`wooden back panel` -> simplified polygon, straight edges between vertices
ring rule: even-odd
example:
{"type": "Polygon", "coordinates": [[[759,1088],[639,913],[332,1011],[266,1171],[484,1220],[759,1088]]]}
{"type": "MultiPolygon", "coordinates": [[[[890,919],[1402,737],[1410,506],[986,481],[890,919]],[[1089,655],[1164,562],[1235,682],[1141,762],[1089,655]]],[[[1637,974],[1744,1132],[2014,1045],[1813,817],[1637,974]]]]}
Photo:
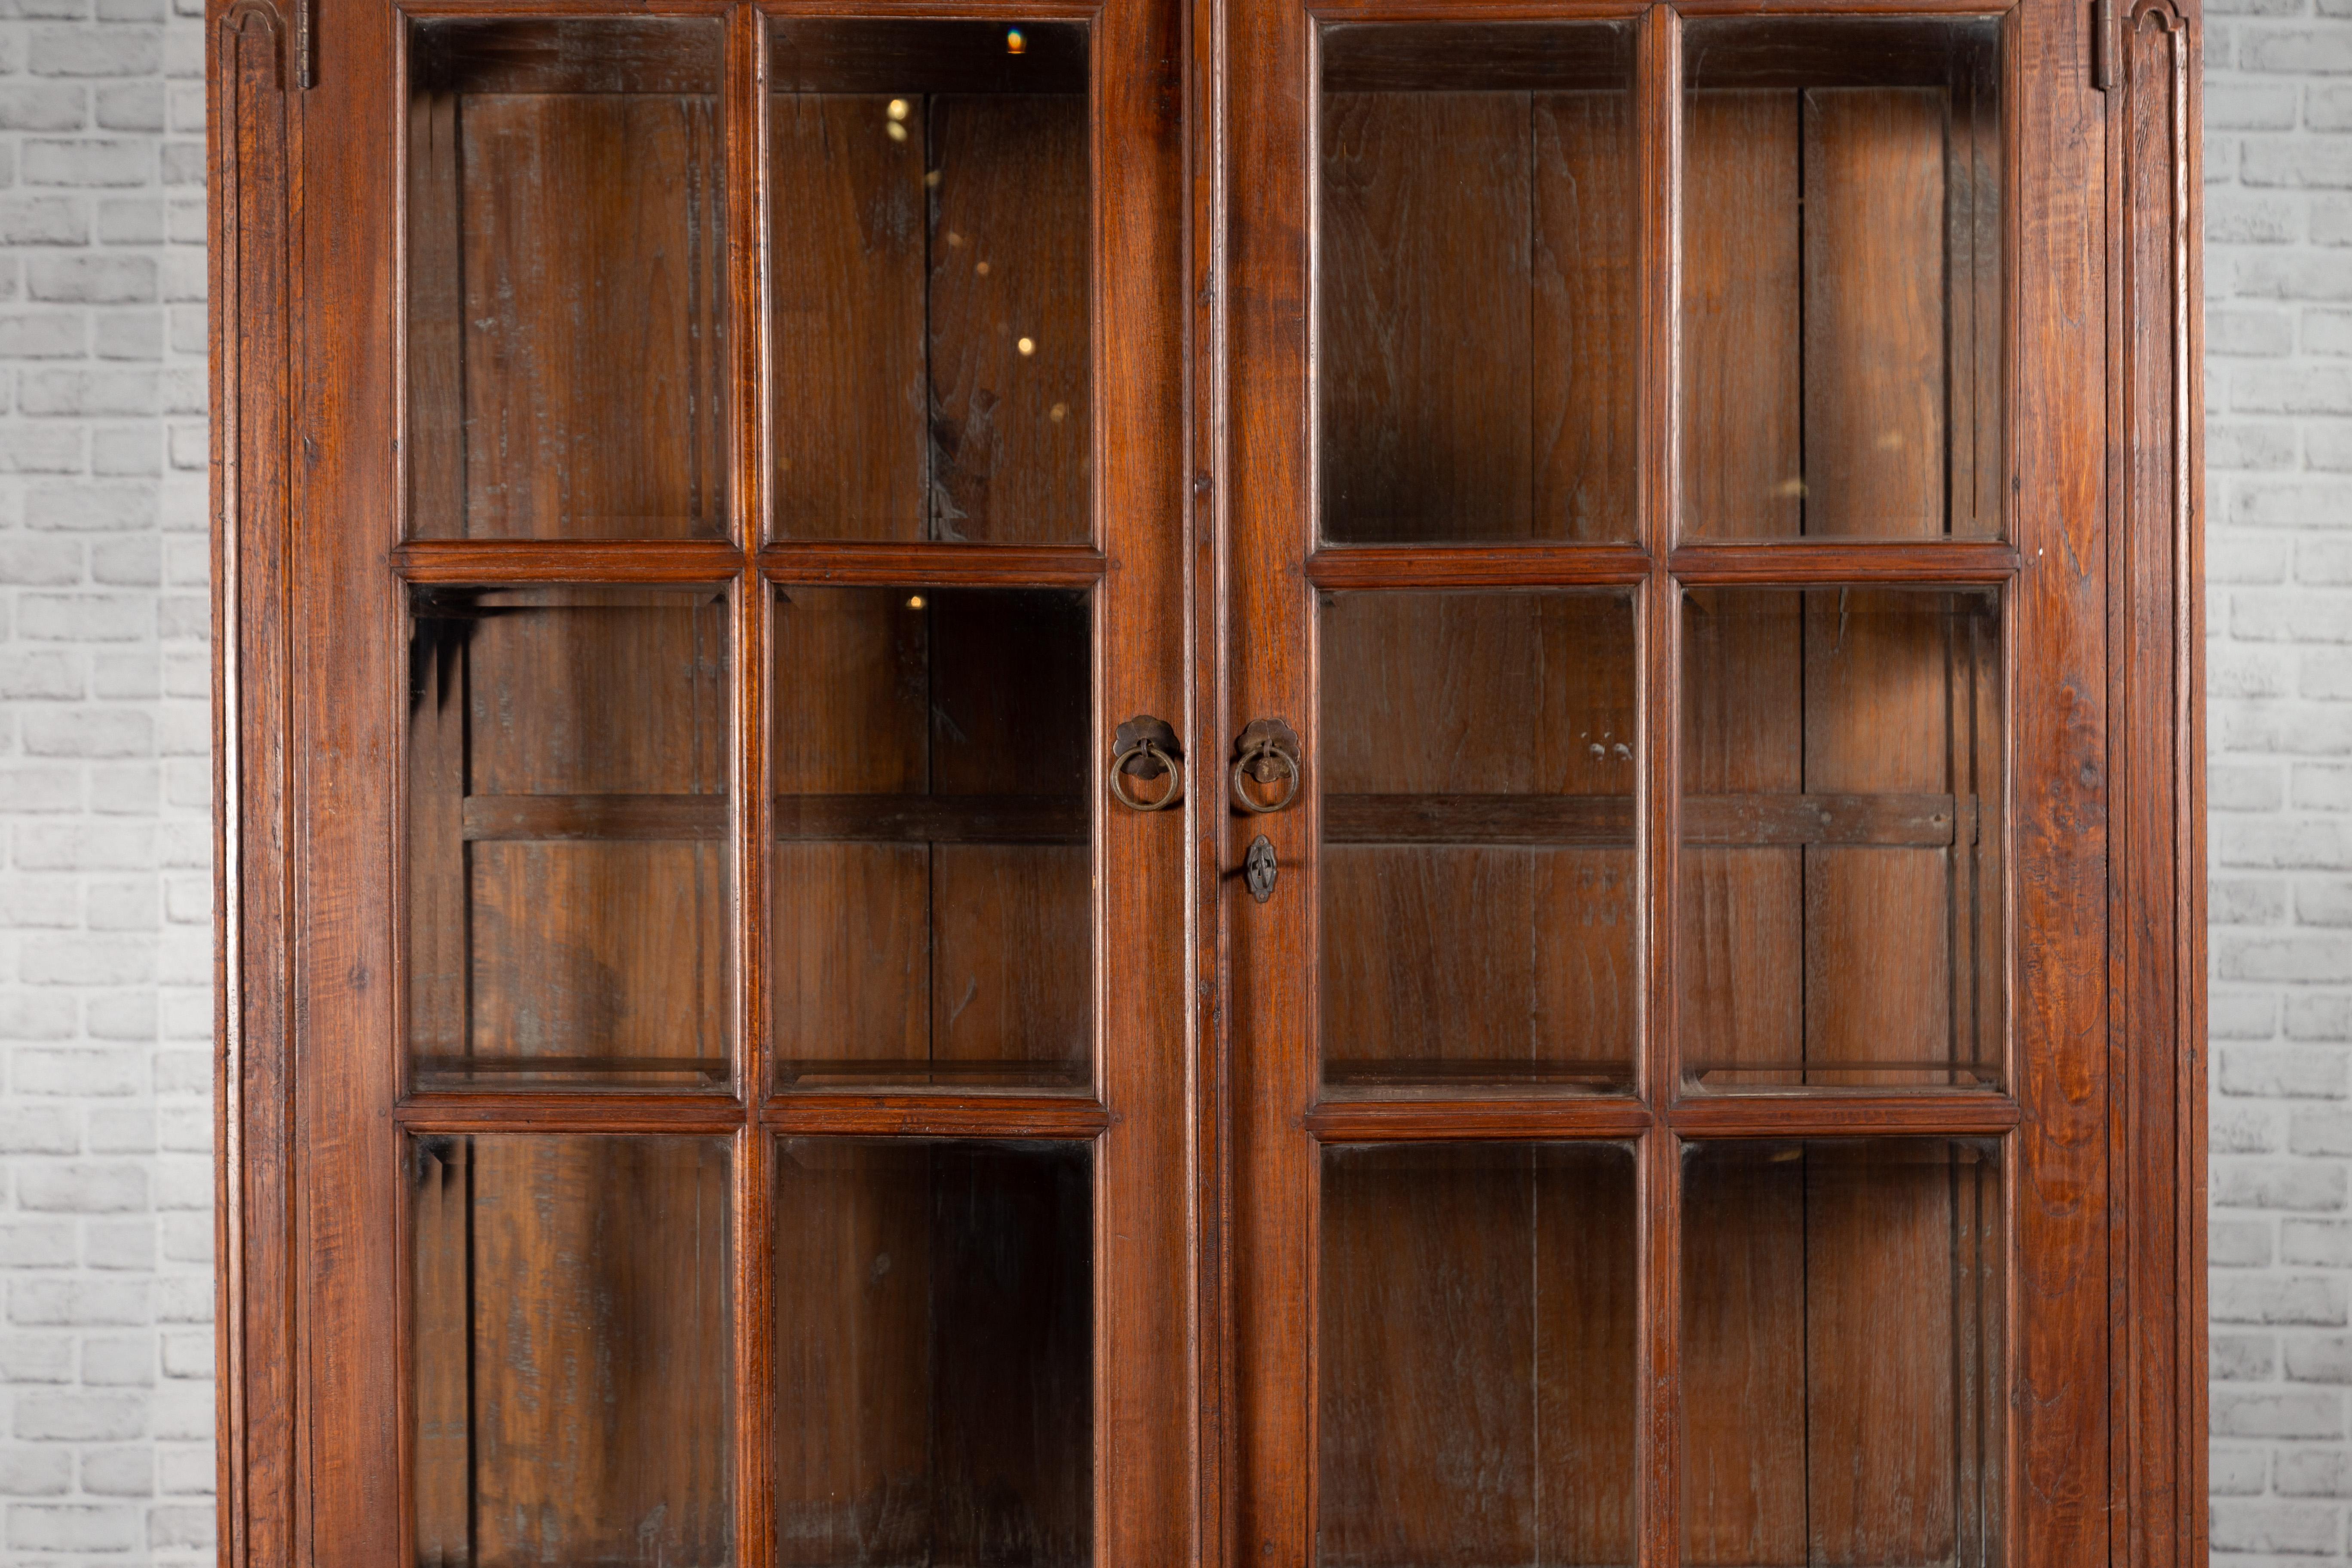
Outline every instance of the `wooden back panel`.
{"type": "Polygon", "coordinates": [[[1324,1152],[1321,1217],[1318,1563],[1349,1568],[1480,1568],[1496,1563],[1609,1564],[1632,1562],[1635,1279],[1633,1160],[1614,1145],[1332,1146],[1324,1152]]]}
{"type": "Polygon", "coordinates": [[[416,1515],[420,1561],[509,1568],[551,1561],[657,1561],[710,1568],[733,1561],[733,1451],[730,1316],[732,1289],[728,1142],[720,1139],[489,1136],[419,1142],[415,1148],[416,1515]]]}
{"type": "Polygon", "coordinates": [[[1772,41],[1746,21],[1712,21],[1693,37],[1685,125],[1683,537],[1995,537],[2000,532],[2000,209],[1997,52],[1983,25],[1896,24],[1851,56],[1788,35],[1772,41]]]}
{"type": "Polygon", "coordinates": [[[668,1058],[706,1076],[725,1074],[729,858],[716,831],[725,814],[730,667],[726,595],[707,590],[584,588],[472,591],[419,597],[412,652],[410,780],[411,1040],[427,1072],[479,1073],[544,1057],[552,1074],[630,1081],[668,1058]],[[584,823],[658,809],[664,799],[709,819],[683,828],[589,829],[584,823]]]}
{"type": "Polygon", "coordinates": [[[1088,1156],[1083,1146],[794,1140],[782,1146],[777,1167],[775,1377],[778,1563],[816,1568],[932,1563],[1077,1564],[1089,1561],[1092,1502],[1088,1156]]]}
{"type": "Polygon", "coordinates": [[[894,73],[910,84],[901,92],[778,92],[772,97],[772,242],[776,355],[772,529],[781,538],[1078,544],[1089,540],[1090,353],[1087,99],[1083,92],[922,92],[924,68],[909,63],[894,73]]]}
{"type": "Polygon", "coordinates": [[[1633,121],[1629,90],[1547,91],[1325,91],[1320,98],[1319,454],[1323,537],[1334,542],[1617,540],[1633,537],[1633,121]]]}
{"type": "Polygon", "coordinates": [[[939,810],[933,825],[889,830],[896,838],[793,837],[775,847],[773,991],[779,1057],[792,1079],[979,1071],[1000,1082],[1083,1079],[1091,990],[1088,865],[1083,809],[1090,712],[1087,605],[1066,592],[796,587],[779,592],[774,625],[773,777],[784,816],[808,797],[927,797],[939,810]],[[1007,799],[1042,804],[1062,826],[1052,841],[990,841],[989,830],[959,826],[1007,799]]]}
{"type": "Polygon", "coordinates": [[[1388,1080],[1573,1071],[1621,1083],[1630,1075],[1636,993],[1631,799],[1637,742],[1632,608],[1622,593],[1353,594],[1327,596],[1321,616],[1326,798],[1576,796],[1622,799],[1624,817],[1617,843],[1566,845],[1332,842],[1327,828],[1322,886],[1325,1062],[1331,1079],[1388,1080]]]}
{"type": "Polygon", "coordinates": [[[409,114],[410,535],[421,538],[671,538],[722,535],[727,530],[725,209],[717,92],[722,32],[707,21],[630,19],[422,25],[409,114]]]}

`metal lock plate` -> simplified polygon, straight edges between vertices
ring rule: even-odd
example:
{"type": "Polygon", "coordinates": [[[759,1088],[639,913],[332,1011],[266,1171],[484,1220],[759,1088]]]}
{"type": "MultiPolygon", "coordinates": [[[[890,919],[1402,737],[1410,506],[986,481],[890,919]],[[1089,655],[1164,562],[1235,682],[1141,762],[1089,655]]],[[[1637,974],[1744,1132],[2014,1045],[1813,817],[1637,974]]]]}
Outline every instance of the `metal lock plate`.
{"type": "Polygon", "coordinates": [[[1255,900],[1261,904],[1265,903],[1273,892],[1278,872],[1278,865],[1273,846],[1265,835],[1258,835],[1246,851],[1244,868],[1245,885],[1255,900]]]}

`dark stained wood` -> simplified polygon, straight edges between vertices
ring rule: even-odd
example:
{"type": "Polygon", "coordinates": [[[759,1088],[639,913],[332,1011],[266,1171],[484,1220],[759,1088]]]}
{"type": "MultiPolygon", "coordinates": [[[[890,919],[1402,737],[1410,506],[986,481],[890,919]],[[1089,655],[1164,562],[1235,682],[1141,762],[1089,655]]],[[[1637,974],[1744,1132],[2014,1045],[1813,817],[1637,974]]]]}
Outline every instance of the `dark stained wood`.
{"type": "Polygon", "coordinates": [[[847,1559],[986,1561],[996,1552],[1049,1564],[1085,1561],[1091,1534],[1088,1196],[1084,1149],[796,1139],[781,1149],[777,1164],[776,1468],[780,1563],[830,1565],[847,1559]]]}
{"type": "Polygon", "coordinates": [[[924,153],[929,100],[833,91],[774,93],[770,105],[771,287],[775,353],[772,533],[786,539],[921,540],[928,536],[927,348],[925,338],[927,215],[924,153]],[[890,119],[893,101],[907,118],[890,119]]]}
{"type": "Polygon", "coordinates": [[[391,558],[402,580],[420,584],[463,585],[586,582],[626,582],[639,584],[710,583],[726,580],[739,569],[743,556],[735,547],[713,542],[632,542],[621,544],[587,541],[415,540],[394,548],[391,558]]]}
{"type": "MultiPolygon", "coordinates": [[[[1345,89],[1327,73],[1321,107],[1321,471],[1324,537],[1342,543],[1629,538],[1633,533],[1632,112],[1623,78],[1626,29],[1592,26],[1544,29],[1517,47],[1569,68],[1553,84],[1580,91],[1345,89]],[[1591,53],[1617,71],[1593,82],[1575,62],[1591,53]]],[[[1404,58],[1384,27],[1367,67],[1374,83],[1394,78],[1404,58]]],[[[1433,58],[1460,58],[1451,43],[1433,58]]]]}
{"type": "Polygon", "coordinates": [[[1677,579],[1695,584],[1997,584],[2010,581],[2022,563],[2011,546],[1979,542],[1906,543],[1889,541],[1791,541],[1760,544],[1694,544],[1675,551],[1672,565],[1677,579]]]}
{"type": "Polygon", "coordinates": [[[1680,317],[1682,340],[1680,538],[1704,540],[1742,535],[1793,536],[1800,532],[1803,483],[1800,348],[1799,114],[1794,94],[1711,89],[1690,92],[1685,100],[1680,317]]]}
{"type": "Polygon", "coordinates": [[[2110,473],[2122,506],[2109,541],[2118,585],[2110,597],[2119,759],[2113,782],[2119,873],[2110,878],[2117,1001],[2110,1018],[2109,1062],[2119,1085],[2107,1122],[2119,1149],[2118,1184],[2129,1193],[2108,1233],[2122,1267],[2108,1328],[2120,1362],[2110,1403],[2118,1435],[2116,1491],[2137,1503],[2118,1541],[2135,1563],[2174,1568],[2203,1563],[2209,1552],[2205,1288],[2206,961],[2203,922],[2206,816],[2203,784],[2203,491],[2199,96],[2202,89],[2200,7],[2143,2],[2117,9],[2121,132],[2109,139],[2109,287],[2119,323],[2111,384],[2110,473]]]}
{"type": "MultiPolygon", "coordinates": [[[[1990,52],[1990,29],[1981,18],[1858,15],[1810,19],[1798,27],[1760,16],[1711,17],[1692,34],[1685,51],[1685,79],[1694,89],[1806,88],[1827,82],[1862,88],[1941,87],[1949,79],[1955,55],[1966,58],[1990,52]]],[[[1907,11],[1931,11],[1936,5],[1904,6],[1907,11]]]]}
{"type": "MultiPolygon", "coordinates": [[[[719,1561],[731,1547],[733,1461],[727,1143],[721,1140],[481,1137],[466,1140],[464,1189],[458,1218],[465,1354],[467,1551],[444,1561],[516,1561],[549,1556],[615,1557],[641,1549],[682,1560],[719,1561]]],[[[442,1245],[420,1227],[420,1244],[442,1245]]]]}
{"type": "MultiPolygon", "coordinates": [[[[1560,403],[1569,453],[1640,453],[1623,504],[1646,545],[1311,550],[1313,21],[1278,0],[1047,13],[1089,40],[1087,248],[1069,285],[1089,335],[1078,497],[1083,543],[810,541],[754,551],[786,437],[761,279],[779,222],[776,114],[753,67],[786,19],[726,10],[727,50],[664,78],[649,47],[605,85],[709,100],[698,181],[673,180],[643,204],[718,191],[740,221],[690,270],[709,284],[688,313],[709,351],[677,485],[706,541],[395,541],[487,482],[445,413],[482,395],[446,261],[484,186],[463,176],[479,79],[402,78],[398,18],[383,0],[320,0],[315,91],[289,92],[292,19],[266,0],[215,5],[213,192],[222,963],[221,1488],[228,1568],[293,1568],[358,1541],[383,1555],[453,1563],[452,1384],[407,1372],[420,1345],[449,1342],[451,1252],[404,1250],[446,1196],[411,1191],[402,1139],[590,1133],[728,1138],[727,1421],[703,1423],[655,1464],[721,1477],[740,1568],[772,1568],[784,1490],[775,1131],[836,1140],[1091,1140],[1093,1447],[1085,1527],[1058,1556],[1206,1567],[1306,1563],[1333,1519],[1316,1428],[1324,1142],[1633,1142],[1636,1308],[1622,1323],[1468,1206],[1438,1244],[1474,1275],[1504,1257],[1532,1279],[1521,1340],[1449,1319],[1465,1369],[1527,1343],[1530,1401],[1619,1408],[1613,1385],[1572,1380],[1622,1352],[1631,1367],[1631,1481],[1552,1448],[1559,1481],[1527,1517],[1582,1561],[1658,1565],[1684,1545],[1697,1496],[1800,1456],[1793,1516],[1781,1491],[1748,1492],[1686,1542],[1690,1562],[1942,1559],[2189,1568],[2204,1552],[2195,14],[2157,0],[2122,6],[2119,90],[2094,91],[2084,16],[2053,0],[1983,21],[1858,19],[1790,34],[1786,18],[1741,20],[1803,48],[1675,46],[1685,23],[1643,11],[1623,270],[1631,424],[1580,424],[1599,405],[1560,403]],[[1345,787],[1346,737],[1318,700],[1361,673],[1317,662],[1314,589],[1640,584],[1640,804],[1626,926],[1643,992],[1632,1093],[1476,1075],[1496,1058],[1382,1058],[1318,1105],[1327,846],[1429,820],[1441,832],[1534,831],[1421,785],[1345,787]],[[1708,480],[1676,459],[1736,456],[1792,410],[1817,465],[1838,422],[1871,436],[1868,376],[1783,402],[1707,390],[1694,289],[1737,284],[1736,214],[1704,200],[1703,105],[1769,92],[1790,105],[1793,146],[1868,121],[1914,175],[1873,241],[1937,251],[1951,282],[1927,311],[1846,289],[1831,314],[1796,288],[1769,377],[1867,340],[1872,311],[1931,322],[1944,448],[1931,476],[1850,446],[1847,493],[1940,492],[1940,527],[1908,542],[1713,542],[1708,480]],[[737,861],[717,967],[717,1012],[743,1090],[430,1089],[401,1100],[409,1042],[446,1041],[474,949],[415,939],[465,885],[399,863],[584,850],[737,861]],[[768,1091],[791,856],[924,856],[917,893],[858,894],[872,924],[801,947],[809,973],[838,971],[915,909],[929,930],[932,843],[983,858],[1025,847],[1075,859],[1089,972],[1055,1005],[1079,1018],[1093,1093],[982,1081],[768,1091]],[[455,711],[412,727],[402,710],[400,584],[723,584],[738,667],[717,727],[720,763],[692,806],[611,779],[548,786],[570,806],[475,789],[477,828],[563,831],[600,813],[608,837],[466,837],[466,792],[451,794],[455,711]],[[898,787],[777,777],[786,697],[763,584],[1049,585],[1088,591],[1078,788],[972,780],[955,808],[814,805],[779,822],[778,796],[874,797],[898,787]],[[1942,1016],[2006,1091],[1754,1083],[1681,1089],[1706,1068],[1677,959],[1705,857],[1945,858],[1947,977],[1897,976],[1906,1017],[1942,1016]],[[1842,674],[1826,619],[1788,639],[1804,751],[1844,772],[1785,786],[1712,783],[1685,712],[1688,669],[1677,583],[1805,589],[1998,586],[2000,636],[1881,648],[1842,674]],[[1786,1266],[1769,1178],[1743,1188],[1742,1251],[1708,1241],[1683,1151],[1709,1142],[1967,1137],[1990,1141],[2005,1178],[1880,1171],[1795,1189],[1802,1320],[1740,1308],[1786,1266]],[[1107,724],[1135,711],[1175,720],[1196,768],[1185,813],[1137,816],[1104,805],[1107,724]],[[1282,716],[1305,736],[1309,792],[1264,820],[1223,808],[1216,763],[1253,718],[1282,716]],[[1010,796],[1076,803],[1093,847],[877,836],[950,831],[1010,796]],[[1948,839],[1832,844],[1852,795],[1910,822],[1950,800],[1948,839]],[[1812,1442],[1741,1457],[1787,1396],[1770,1347],[1794,1345],[1812,1442]],[[1944,1366],[1981,1368],[1982,1400],[1914,1420],[1944,1366]],[[1264,906],[1241,895],[1243,848],[1263,831],[1284,867],[1264,906]],[[1690,395],[1720,415],[1675,434],[1676,339],[1690,395]],[[1925,98],[1943,109],[1941,165],[1919,157],[1925,98]],[[631,837],[634,813],[671,814],[681,837],[631,837]]],[[[1531,232],[1543,224],[1544,130],[1612,136],[1582,81],[1480,79],[1475,51],[1334,58],[1336,88],[1525,95],[1531,232]]],[[[585,60],[506,0],[418,0],[414,15],[473,11],[491,119],[578,116],[585,60]]],[[[806,77],[765,85],[997,100],[1005,63],[985,51],[920,80],[852,78],[940,23],[826,18],[806,77]]],[[[1525,25],[1505,0],[1342,5],[1349,23],[1525,25]]],[[[1810,146],[1788,180],[1858,226],[1893,193],[1856,177],[1832,190],[1837,145],[1810,146]]],[[[1529,331],[1516,489],[1544,479],[1539,370],[1568,353],[1529,331]]],[[[1853,1074],[1893,1058],[1831,996],[1795,997],[1853,1074]]],[[[1822,930],[1874,964],[1883,899],[1853,878],[1822,930]]],[[[1045,859],[985,871],[965,926],[984,941],[1045,859]]],[[[1859,258],[1792,249],[1790,277],[1872,272],[1859,258]]],[[[570,478],[604,485],[633,459],[616,443],[570,478]]],[[[907,993],[877,983],[851,998],[901,1017],[907,993]]],[[[1611,299],[1614,275],[1582,275],[1562,301],[1611,299]]],[[[554,379],[615,407],[607,372],[554,379]]],[[[973,998],[982,1032],[1005,1038],[1003,1002],[973,998]]],[[[991,516],[1014,469],[987,454],[991,516]]]]}
{"type": "Polygon", "coordinates": [[[1087,87],[1087,35],[1084,25],[1034,18],[1034,8],[1025,7],[1019,26],[1024,45],[1017,55],[1005,47],[1006,21],[952,16],[950,6],[938,16],[875,17],[773,16],[768,22],[770,89],[780,94],[1084,93],[1087,87]]]}
{"type": "Polygon", "coordinates": [[[1436,1146],[1330,1150],[1325,1155],[1320,1268],[1319,1562],[1339,1564],[1622,1562],[1631,1558],[1635,1289],[1633,1163],[1622,1149],[1553,1144],[1510,1148],[1436,1146]]]}
{"type": "Polygon", "coordinates": [[[1394,92],[1624,92],[1633,66],[1634,28],[1622,23],[1504,21],[1474,23],[1396,22],[1325,26],[1320,37],[1321,89],[1326,94],[1394,92]]]}
{"type": "Polygon", "coordinates": [[[1644,1104],[1628,1096],[1538,1097],[1515,1099],[1485,1092],[1475,1099],[1447,1098],[1442,1089],[1423,1089],[1412,1098],[1326,1098],[1305,1113],[1301,1123],[1322,1143],[1351,1143],[1499,1141],[1515,1142],[1535,1139],[1633,1139],[1648,1131],[1655,1120],[1644,1104]]]}
{"type": "Polygon", "coordinates": [[[941,541],[1019,545],[1087,543],[1094,536],[1089,501],[1090,357],[1087,102],[1078,95],[958,95],[931,99],[927,112],[929,165],[940,177],[931,191],[929,292],[929,536],[941,541]]]}
{"type": "Polygon", "coordinates": [[[430,20],[416,27],[410,66],[412,89],[436,94],[716,95],[722,77],[718,29],[709,19],[639,16],[595,18],[507,17],[430,20]]]}
{"type": "Polygon", "coordinates": [[[1947,442],[1944,323],[1947,289],[1943,132],[1948,97],[1929,89],[1861,89],[1840,87],[1801,94],[1803,267],[1804,531],[1808,535],[1934,537],[1943,532],[1947,442]]]}
{"type": "MultiPolygon", "coordinates": [[[[296,1500],[310,1482],[296,1413],[309,1385],[299,1358],[293,1284],[310,1271],[297,1244],[299,1127],[294,1110],[290,1037],[298,988],[292,839],[300,755],[289,732],[296,712],[295,635],[287,585],[293,569],[298,347],[289,309],[296,228],[290,14],[266,1],[206,5],[209,357],[212,406],[214,915],[216,929],[214,1072],[218,1544],[224,1568],[290,1568],[300,1550],[296,1500]]],[[[359,1442],[396,1433],[394,1423],[375,1423],[359,1442]]],[[[395,1495],[378,1500],[387,1520],[407,1501],[395,1495]]]]}
{"type": "Polygon", "coordinates": [[[1633,623],[1622,594],[1560,595],[1388,594],[1333,596],[1322,609],[1325,832],[1323,863],[1324,1055],[1354,1073],[1381,1059],[1519,1059],[1540,1077],[1565,1062],[1631,1064],[1636,994],[1632,805],[1636,736],[1633,623]],[[1536,809],[1480,814],[1505,830],[1383,842],[1382,823],[1349,820],[1345,801],[1434,795],[1470,806],[1445,824],[1465,826],[1479,804],[1515,795],[1536,809]],[[1615,826],[1598,845],[1590,828],[1528,847],[1526,832],[1548,815],[1566,824],[1615,826]],[[1543,801],[1581,798],[1581,811],[1545,813],[1543,801]]]}
{"type": "Polygon", "coordinates": [[[433,154],[411,177],[425,203],[412,213],[411,299],[436,311],[421,322],[424,378],[411,386],[412,422],[422,438],[412,502],[460,509],[412,514],[410,531],[425,537],[635,538],[727,532],[727,236],[719,103],[722,31],[715,21],[677,19],[436,22],[417,27],[419,100],[411,107],[412,144],[433,154]],[[414,226],[437,216],[455,231],[421,232],[414,226]]]}
{"type": "MultiPolygon", "coordinates": [[[[2108,672],[2129,651],[2106,637],[2108,496],[2100,417],[2105,378],[2100,144],[2106,108],[2087,89],[2089,31],[2056,10],[2032,9],[2006,18],[2014,211],[2035,218],[2012,224],[2010,265],[2021,362],[2012,378],[2013,486],[2033,503],[2018,510],[2018,545],[2027,562],[2007,611],[2020,642],[2009,724],[2016,780],[2008,873],[2019,937],[2012,974],[2015,1093],[2026,1115],[2013,1142],[2010,1367],[2018,1397],[2010,1407],[2007,1550],[2022,1562],[2074,1563],[2113,1560],[2115,1536],[2139,1500],[2115,1491],[2108,1388],[2106,1215],[2140,1201],[2112,1181],[2114,1153],[2105,1139],[2110,1064],[2084,1043],[2107,1037],[2115,991],[2103,963],[2111,875],[2108,672]]],[[[2202,1261],[2175,1277],[2184,1291],[2202,1274],[2202,1261]]]]}
{"type": "Polygon", "coordinates": [[[1636,538],[1634,357],[1640,314],[1635,298],[1634,107],[1622,76],[1592,90],[1536,93],[1532,98],[1530,310],[1531,531],[1536,537],[1599,540],[1636,538]]]}
{"type": "Polygon", "coordinates": [[[1633,584],[1645,580],[1653,567],[1649,555],[1640,549],[1609,545],[1551,545],[1532,543],[1506,546],[1454,545],[1430,546],[1325,547],[1307,558],[1306,574],[1318,587],[1331,589],[1391,589],[1486,586],[1633,584]]]}
{"type": "Polygon", "coordinates": [[[1348,93],[1325,89],[1319,100],[1319,479],[1323,537],[1349,543],[1524,539],[1532,530],[1530,384],[1530,108],[1523,93],[1348,93]]]}

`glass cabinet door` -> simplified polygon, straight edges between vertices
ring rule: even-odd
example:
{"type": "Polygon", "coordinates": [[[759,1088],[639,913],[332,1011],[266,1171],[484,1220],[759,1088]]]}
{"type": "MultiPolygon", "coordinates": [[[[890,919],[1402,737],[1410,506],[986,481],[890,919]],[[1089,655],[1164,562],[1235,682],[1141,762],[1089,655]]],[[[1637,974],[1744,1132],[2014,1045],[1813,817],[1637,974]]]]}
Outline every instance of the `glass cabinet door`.
{"type": "Polygon", "coordinates": [[[727,3],[398,16],[402,468],[393,590],[406,660],[397,729],[400,1049],[379,1080],[398,1087],[399,1381],[403,1549],[435,1568],[627,1563],[691,1568],[1062,1568],[1192,1556],[1184,1428],[1195,1389],[1185,1258],[1185,925],[1181,433],[1165,389],[1181,383],[1181,106],[1144,89],[1171,67],[1172,9],[1159,1],[865,18],[727,3]]]}
{"type": "Polygon", "coordinates": [[[2100,1284],[2021,1262],[2057,1238],[2085,1247],[2077,1153],[2098,1137],[2098,965],[2053,963],[2088,945],[2040,922],[2100,830],[2080,745],[2104,721],[2056,644],[2096,647],[2106,604],[2068,499],[2087,470],[2066,425],[2096,410],[2020,347],[2100,308],[2081,271],[2035,270],[2019,217],[2097,170],[2059,125],[2077,101],[2029,68],[2080,21],[2058,4],[1903,16],[1860,5],[1544,7],[1447,21],[1413,4],[1240,0],[1234,23],[1234,536],[1225,863],[1252,872],[1231,894],[1243,1480],[1239,1531],[1250,1562],[1380,1568],[1527,1563],[1874,1568],[2092,1562],[2063,1495],[2105,1487],[2102,1415],[2067,1392],[2029,1409],[2020,1391],[2084,1349],[2100,1284]]]}

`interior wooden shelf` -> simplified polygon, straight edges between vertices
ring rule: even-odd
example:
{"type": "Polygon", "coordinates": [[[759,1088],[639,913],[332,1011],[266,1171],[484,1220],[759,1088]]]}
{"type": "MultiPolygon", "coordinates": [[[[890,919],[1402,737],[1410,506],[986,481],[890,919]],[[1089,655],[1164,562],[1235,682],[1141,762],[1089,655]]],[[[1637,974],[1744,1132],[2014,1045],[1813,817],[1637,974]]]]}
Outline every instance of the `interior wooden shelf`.
{"type": "MultiPolygon", "coordinates": [[[[1635,833],[1634,802],[1630,796],[1448,794],[1353,794],[1325,797],[1323,837],[1326,843],[1512,845],[1580,847],[1631,846],[1635,833]]],[[[1973,840],[1977,828],[1976,797],[1925,794],[1790,794],[1692,795],[1682,804],[1685,843],[1776,847],[1809,846],[1939,847],[1973,840]]],[[[1087,837],[1087,802],[1068,796],[871,795],[782,795],[774,801],[775,834],[780,840],[890,842],[1083,844],[1087,837]]],[[[727,798],[713,795],[534,795],[468,796],[462,811],[466,840],[716,840],[727,828],[727,798]]]]}

